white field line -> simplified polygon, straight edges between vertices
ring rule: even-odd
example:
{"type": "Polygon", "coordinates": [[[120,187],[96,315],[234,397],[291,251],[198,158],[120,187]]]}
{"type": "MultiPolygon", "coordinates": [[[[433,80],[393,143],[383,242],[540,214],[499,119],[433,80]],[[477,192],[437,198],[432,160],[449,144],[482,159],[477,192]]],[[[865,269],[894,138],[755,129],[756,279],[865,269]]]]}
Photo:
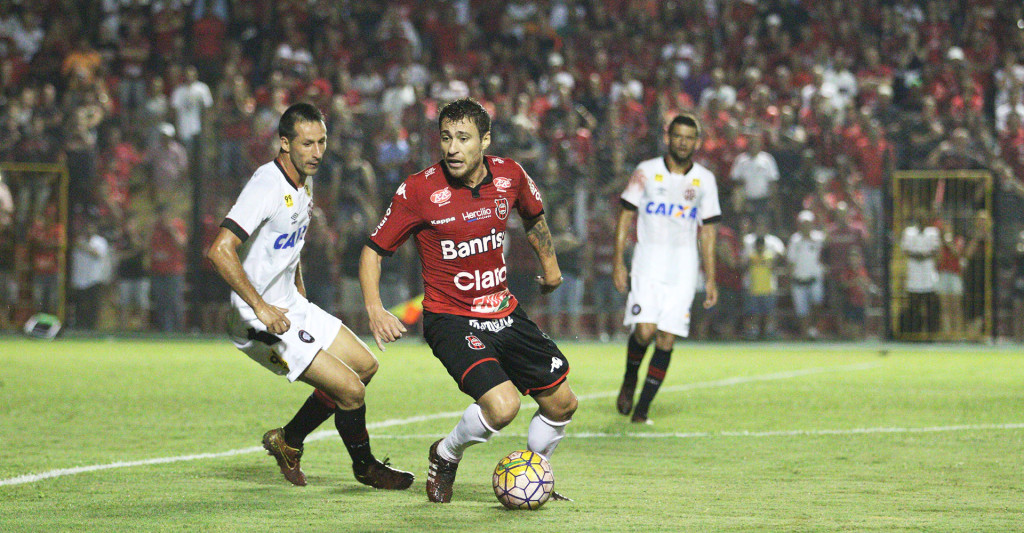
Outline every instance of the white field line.
{"type": "MultiPolygon", "coordinates": [[[[57,469],[35,474],[28,474],[0,480],[0,486],[18,485],[37,482],[47,479],[103,470],[226,457],[264,451],[261,446],[256,446],[219,452],[156,458],[134,461],[121,461],[113,463],[57,469]]],[[[743,376],[710,381],[663,387],[660,392],[676,392],[707,388],[733,386],[747,383],[787,379],[816,374],[870,369],[881,365],[876,362],[829,367],[819,367],[754,376],[743,376]]],[[[438,419],[458,418],[464,411],[450,411],[446,412],[376,422],[367,424],[367,429],[371,430],[411,424],[438,419]]],[[[617,396],[618,391],[579,395],[578,399],[583,401],[617,396]]],[[[337,434],[333,431],[326,430],[312,433],[307,437],[306,442],[325,439],[337,434]]],[[[573,437],[585,435],[572,433],[573,437]]],[[[629,434],[639,437],[644,434],[629,434]]],[[[389,438],[385,436],[373,435],[376,437],[389,438]]]]}

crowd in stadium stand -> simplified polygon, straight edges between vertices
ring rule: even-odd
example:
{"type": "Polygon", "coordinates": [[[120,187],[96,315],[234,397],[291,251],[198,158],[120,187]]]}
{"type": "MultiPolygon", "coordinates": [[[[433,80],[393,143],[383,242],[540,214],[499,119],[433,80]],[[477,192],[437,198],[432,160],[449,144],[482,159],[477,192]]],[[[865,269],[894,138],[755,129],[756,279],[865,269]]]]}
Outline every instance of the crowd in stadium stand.
{"type": "MultiPolygon", "coordinates": [[[[439,104],[472,95],[494,116],[491,153],[513,157],[537,180],[543,192],[567,284],[545,299],[534,289],[529,268],[517,268],[509,284],[539,322],[555,334],[603,339],[618,334],[623,300],[609,283],[617,199],[636,163],[664,152],[663,125],[680,111],[694,110],[704,123],[704,141],[698,160],[716,173],[724,215],[718,241],[720,304],[707,313],[695,308],[695,334],[701,338],[861,336],[880,333],[885,249],[892,240],[883,192],[895,169],[986,169],[995,174],[1000,207],[994,214],[1004,240],[995,244],[1003,306],[1024,296],[1014,243],[1024,222],[1024,5],[1017,1],[595,0],[384,2],[293,0],[43,0],[28,2],[1,0],[0,10],[0,161],[64,162],[70,172],[68,233],[70,325],[81,328],[218,331],[228,292],[202,256],[236,193],[255,168],[276,155],[277,118],[291,102],[313,101],[328,116],[329,148],[317,179],[317,222],[304,249],[304,277],[311,298],[361,332],[363,311],[356,275],[358,251],[400,181],[439,158],[436,117],[439,104]],[[807,283],[796,272],[809,272],[824,279],[824,301],[811,309],[794,309],[792,286],[807,283]],[[791,242],[821,242],[820,272],[812,257],[786,253],[791,242]]],[[[0,293],[7,309],[26,298],[39,310],[53,310],[61,229],[51,188],[0,183],[0,293]],[[29,261],[31,283],[20,283],[17,261],[29,261]]],[[[385,304],[397,304],[419,293],[416,256],[408,249],[392,258],[404,267],[385,269],[385,304]]],[[[507,260],[531,264],[534,260],[520,228],[512,230],[507,260]]],[[[951,227],[960,252],[973,237],[969,228],[951,227]]]]}

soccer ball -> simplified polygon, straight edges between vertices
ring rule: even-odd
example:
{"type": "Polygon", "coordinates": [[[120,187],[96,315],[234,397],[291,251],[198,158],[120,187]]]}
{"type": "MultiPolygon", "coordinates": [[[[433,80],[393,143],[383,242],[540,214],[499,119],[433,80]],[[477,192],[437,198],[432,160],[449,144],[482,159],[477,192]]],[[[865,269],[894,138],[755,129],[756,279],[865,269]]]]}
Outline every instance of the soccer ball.
{"type": "Polygon", "coordinates": [[[535,510],[539,508],[549,499],[554,483],[552,472],[548,461],[538,454],[527,450],[518,450],[511,453],[499,461],[493,474],[493,489],[498,500],[506,507],[510,509],[522,509],[535,510]]]}

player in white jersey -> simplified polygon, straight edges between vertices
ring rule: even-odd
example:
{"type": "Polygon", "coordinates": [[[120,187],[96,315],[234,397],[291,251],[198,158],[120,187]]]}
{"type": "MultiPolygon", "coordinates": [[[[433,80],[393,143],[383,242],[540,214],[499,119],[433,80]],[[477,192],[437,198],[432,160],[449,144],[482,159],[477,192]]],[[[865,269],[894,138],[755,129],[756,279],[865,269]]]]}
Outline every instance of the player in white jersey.
{"type": "Polygon", "coordinates": [[[313,209],[311,177],[315,174],[326,147],[326,129],[321,112],[312,104],[302,103],[289,107],[281,117],[279,127],[281,149],[277,159],[258,168],[230,210],[207,256],[232,289],[229,334],[237,348],[271,371],[309,384],[317,388],[288,425],[265,433],[262,444],[276,460],[287,480],[299,486],[307,483],[299,464],[304,437],[334,413],[336,426],[351,456],[357,480],[374,488],[405,489],[411,485],[414,475],[393,468],[373,458],[366,429],[364,396],[365,387],[379,366],[368,347],[337,319],[306,299],[300,264],[300,254],[313,209]]]}
{"type": "Polygon", "coordinates": [[[717,287],[715,281],[715,225],[721,216],[715,177],[708,169],[692,160],[700,145],[701,127],[697,118],[690,114],[681,114],[672,120],[667,129],[668,150],[665,156],[640,163],[621,197],[622,209],[617,222],[613,277],[617,290],[628,293],[624,324],[634,328],[628,342],[626,372],[617,402],[618,411],[624,415],[632,414],[632,422],[647,423],[648,408],[665,376],[676,336],[688,337],[691,307],[695,294],[699,267],[698,248],[703,262],[706,293],[704,308],[711,308],[717,301],[717,287]],[[639,367],[652,340],[656,344],[642,392],[634,410],[633,405],[639,367]],[[637,221],[636,245],[628,278],[623,256],[633,221],[637,221]]]}

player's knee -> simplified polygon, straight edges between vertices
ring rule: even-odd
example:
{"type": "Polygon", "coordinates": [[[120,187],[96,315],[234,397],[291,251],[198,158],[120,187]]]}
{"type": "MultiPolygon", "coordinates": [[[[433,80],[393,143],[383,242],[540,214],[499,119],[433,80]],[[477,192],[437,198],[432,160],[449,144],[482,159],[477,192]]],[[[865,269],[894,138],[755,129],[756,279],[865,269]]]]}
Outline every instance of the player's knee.
{"type": "Polygon", "coordinates": [[[521,402],[517,395],[501,395],[486,399],[481,405],[485,421],[495,430],[500,430],[512,422],[518,414],[521,402]]]}
{"type": "Polygon", "coordinates": [[[674,347],[675,336],[674,334],[661,331],[657,331],[655,338],[655,343],[657,348],[663,350],[670,350],[674,347]]]}
{"type": "Polygon", "coordinates": [[[379,368],[379,363],[374,357],[371,361],[367,367],[358,372],[361,381],[364,385],[368,384],[379,368]]]}
{"type": "Polygon", "coordinates": [[[633,335],[638,343],[643,346],[647,346],[651,343],[655,336],[656,329],[653,327],[647,327],[643,324],[639,324],[635,329],[633,335]]]}
{"type": "Polygon", "coordinates": [[[365,396],[365,386],[360,380],[353,383],[346,383],[338,386],[334,390],[335,401],[338,407],[344,410],[350,410],[359,408],[363,405],[365,396]]]}

